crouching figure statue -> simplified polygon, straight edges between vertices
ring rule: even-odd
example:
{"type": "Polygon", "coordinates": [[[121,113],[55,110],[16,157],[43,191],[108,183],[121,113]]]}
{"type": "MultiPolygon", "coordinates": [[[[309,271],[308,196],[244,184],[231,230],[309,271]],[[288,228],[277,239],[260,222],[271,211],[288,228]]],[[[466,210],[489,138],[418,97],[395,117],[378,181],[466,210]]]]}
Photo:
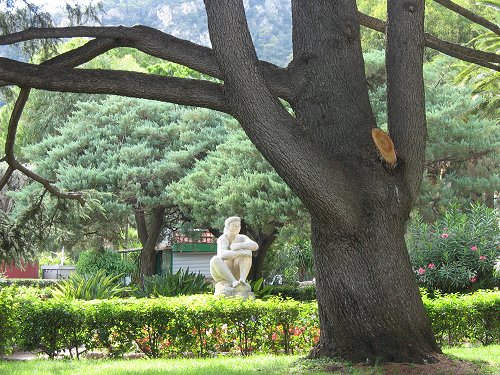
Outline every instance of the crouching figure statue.
{"type": "Polygon", "coordinates": [[[217,255],[211,258],[210,265],[210,271],[215,283],[215,295],[242,296],[246,298],[254,296],[246,279],[251,268],[252,262],[252,252],[258,250],[258,244],[245,235],[239,234],[241,227],[241,219],[238,217],[230,217],[225,220],[225,225],[223,234],[217,239],[217,255]]]}

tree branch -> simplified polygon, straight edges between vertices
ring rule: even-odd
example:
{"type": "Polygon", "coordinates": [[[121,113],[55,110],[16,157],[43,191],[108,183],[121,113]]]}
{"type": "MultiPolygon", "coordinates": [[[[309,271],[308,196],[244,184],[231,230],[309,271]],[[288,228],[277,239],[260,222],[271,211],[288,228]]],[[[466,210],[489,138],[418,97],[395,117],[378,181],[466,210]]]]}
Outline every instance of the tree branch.
{"type": "MultiPolygon", "coordinates": [[[[465,47],[452,43],[444,41],[428,33],[424,33],[424,37],[425,46],[433,49],[450,56],[458,59],[476,64],[493,70],[500,71],[500,56],[495,54],[481,51],[465,47]]],[[[387,25],[386,22],[359,12],[359,19],[361,25],[380,32],[385,33],[387,25]]]]}
{"type": "MultiPolygon", "coordinates": [[[[115,27],[87,27],[83,26],[55,28],[32,28],[16,33],[0,36],[0,45],[12,44],[34,39],[80,37],[88,37],[114,39],[117,47],[132,47],[152,56],[183,65],[202,73],[222,80],[222,74],[216,60],[212,49],[170,35],[146,26],[137,25],[132,27],[119,26],[115,27]]],[[[265,61],[259,61],[260,67],[271,90],[277,95],[288,101],[292,98],[294,93],[287,70],[265,61]]]]}
{"type": "Polygon", "coordinates": [[[457,13],[471,21],[484,27],[498,35],[500,35],[500,27],[499,27],[486,19],[472,12],[449,0],[433,0],[438,3],[444,7],[457,13]]]}
{"type": "MultiPolygon", "coordinates": [[[[23,87],[14,106],[9,122],[7,136],[5,146],[5,157],[1,159],[6,161],[9,166],[6,172],[0,181],[0,189],[2,189],[8,182],[13,173],[16,169],[30,178],[42,184],[49,192],[58,197],[63,198],[76,199],[83,205],[84,202],[81,193],[63,193],[51,185],[50,181],[36,174],[25,167],[16,160],[14,153],[14,147],[18,124],[30,93],[30,88],[23,87]]],[[[111,40],[98,40],[96,39],[83,46],[67,52],[45,62],[41,65],[58,67],[65,66],[73,67],[77,66],[107,51],[115,45],[115,41],[111,40]]],[[[5,83],[0,80],[0,84],[5,83]]]]}
{"type": "Polygon", "coordinates": [[[41,184],[52,194],[58,197],[62,198],[77,199],[83,206],[84,202],[81,193],[64,193],[52,186],[50,181],[36,174],[25,167],[15,159],[14,152],[14,147],[18,124],[26,103],[29,97],[30,92],[30,88],[22,88],[17,100],[10,118],[5,146],[5,157],[6,161],[9,165],[7,172],[2,179],[0,183],[0,190],[7,183],[14,170],[18,170],[25,175],[41,184]]]}
{"type": "Polygon", "coordinates": [[[425,101],[423,71],[424,37],[424,0],[410,0],[403,2],[399,0],[388,0],[387,6],[388,16],[386,60],[387,78],[387,104],[388,128],[398,154],[398,162],[401,169],[412,200],[417,197],[423,171],[425,156],[426,129],[425,118],[425,101]]]}
{"type": "Polygon", "coordinates": [[[278,173],[308,207],[318,207],[318,202],[322,202],[322,211],[315,213],[327,220],[337,218],[341,223],[354,225],[360,204],[354,197],[348,183],[348,178],[340,162],[334,161],[311,142],[296,119],[289,114],[269,89],[261,72],[248,28],[242,0],[204,0],[208,18],[208,25],[214,52],[223,75],[230,108],[251,140],[278,173]],[[332,194],[340,199],[331,199],[332,194]]]}
{"type": "Polygon", "coordinates": [[[18,85],[53,91],[102,94],[111,94],[142,98],[193,106],[203,107],[229,113],[225,102],[223,86],[209,81],[196,80],[159,76],[134,72],[106,70],[69,69],[60,67],[37,66],[0,57],[0,79],[18,85]]]}
{"type": "MultiPolygon", "coordinates": [[[[119,46],[115,40],[111,39],[94,39],[80,47],[61,54],[41,63],[40,65],[49,66],[56,66],[75,67],[87,62],[111,49],[119,46]]],[[[0,80],[0,86],[4,86],[10,84],[8,82],[0,80]]]]}

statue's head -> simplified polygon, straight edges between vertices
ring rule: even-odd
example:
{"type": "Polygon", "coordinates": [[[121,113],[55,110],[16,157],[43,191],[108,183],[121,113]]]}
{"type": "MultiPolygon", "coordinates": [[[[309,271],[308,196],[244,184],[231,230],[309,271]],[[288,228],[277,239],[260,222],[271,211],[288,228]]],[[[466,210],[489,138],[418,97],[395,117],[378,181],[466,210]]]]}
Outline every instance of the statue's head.
{"type": "Polygon", "coordinates": [[[230,229],[235,225],[231,223],[236,223],[238,224],[237,229],[238,227],[238,234],[241,225],[241,221],[240,217],[232,216],[234,217],[229,217],[225,220],[224,233],[224,234],[228,234],[231,230],[230,229]]]}

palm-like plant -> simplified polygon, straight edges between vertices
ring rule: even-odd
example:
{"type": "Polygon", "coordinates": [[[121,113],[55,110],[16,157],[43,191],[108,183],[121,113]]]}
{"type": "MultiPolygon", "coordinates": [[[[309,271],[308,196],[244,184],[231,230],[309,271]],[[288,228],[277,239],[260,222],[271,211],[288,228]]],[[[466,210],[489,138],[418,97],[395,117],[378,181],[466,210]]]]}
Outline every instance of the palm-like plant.
{"type": "Polygon", "coordinates": [[[122,295],[131,292],[132,288],[123,285],[121,281],[123,275],[107,275],[105,270],[100,270],[96,273],[91,275],[83,275],[76,273],[71,274],[69,279],[57,285],[53,293],[53,297],[63,299],[79,299],[84,300],[103,299],[107,299],[122,295]]]}
{"type": "MultiPolygon", "coordinates": [[[[485,99],[484,107],[487,113],[494,116],[499,116],[500,100],[498,93],[500,86],[500,72],[478,66],[474,64],[461,64],[465,66],[456,77],[456,82],[465,83],[471,81],[473,82],[473,93],[482,95],[485,99]]],[[[493,32],[487,32],[476,37],[469,42],[470,45],[477,49],[492,53],[498,53],[500,46],[500,36],[493,32]]],[[[476,3],[491,7],[497,11],[500,10],[500,0],[478,0],[476,3]]]]}
{"type": "Polygon", "coordinates": [[[142,289],[138,289],[135,294],[139,297],[150,297],[188,295],[205,293],[210,291],[210,283],[206,281],[204,276],[200,273],[189,272],[189,268],[185,270],[180,269],[175,273],[168,273],[164,276],[156,275],[144,278],[142,289]]]}

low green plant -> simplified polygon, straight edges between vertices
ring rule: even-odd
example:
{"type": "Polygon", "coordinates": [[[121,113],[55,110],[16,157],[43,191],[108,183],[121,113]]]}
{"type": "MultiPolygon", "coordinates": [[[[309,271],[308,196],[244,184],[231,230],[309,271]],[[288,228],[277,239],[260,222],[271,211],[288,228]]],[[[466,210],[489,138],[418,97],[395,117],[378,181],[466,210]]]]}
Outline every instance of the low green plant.
{"type": "Polygon", "coordinates": [[[17,293],[17,289],[15,288],[4,288],[0,289],[0,354],[10,353],[14,344],[17,333],[19,322],[16,318],[16,310],[19,309],[19,302],[16,297],[17,293]]]}
{"type": "Polygon", "coordinates": [[[21,348],[29,351],[40,350],[52,359],[65,349],[69,350],[72,357],[74,352],[78,359],[80,354],[80,349],[90,337],[91,328],[86,324],[85,313],[85,308],[81,304],[66,300],[50,299],[44,301],[31,298],[23,303],[23,309],[19,312],[19,317],[22,322],[19,337],[19,343],[21,348]]]}
{"type": "Polygon", "coordinates": [[[89,250],[82,252],[79,256],[76,267],[77,272],[81,274],[94,274],[101,270],[104,270],[106,274],[111,275],[125,274],[126,275],[132,274],[137,270],[137,265],[132,261],[127,259],[123,259],[119,253],[110,249],[106,249],[102,250],[89,250]]]}
{"type": "Polygon", "coordinates": [[[138,289],[135,294],[139,297],[156,297],[163,296],[170,297],[182,295],[200,294],[209,292],[211,289],[211,284],[205,280],[205,277],[200,273],[189,272],[189,268],[184,270],[180,269],[174,273],[168,273],[164,276],[156,275],[144,277],[142,288],[138,289]]]}
{"type": "Polygon", "coordinates": [[[425,292],[423,295],[423,302],[429,316],[436,339],[441,345],[454,346],[466,343],[479,343],[486,345],[496,343],[500,343],[500,291],[486,291],[480,290],[472,294],[455,294],[441,295],[435,292],[431,299],[425,292]]]}
{"type": "MultiPolygon", "coordinates": [[[[180,356],[189,351],[201,357],[223,352],[245,355],[256,353],[288,353],[307,352],[317,342],[320,334],[317,303],[286,300],[274,297],[267,300],[244,300],[237,298],[223,298],[210,295],[198,295],[175,297],[141,298],[84,301],[78,300],[42,299],[35,293],[36,289],[11,291],[18,307],[10,311],[11,320],[19,323],[18,329],[2,332],[2,342],[13,343],[27,350],[41,350],[53,358],[63,349],[70,349],[78,356],[77,348],[84,346],[88,349],[107,350],[109,354],[116,357],[132,351],[139,351],[152,358],[180,356]]],[[[438,342],[443,345],[455,345],[500,344],[500,291],[479,291],[473,294],[437,296],[430,298],[424,294],[423,300],[438,342]]]]}
{"type": "Polygon", "coordinates": [[[100,270],[95,273],[88,275],[84,275],[77,273],[72,273],[68,279],[60,283],[54,288],[53,297],[57,299],[65,299],[69,300],[74,299],[88,300],[99,299],[107,299],[119,296],[122,296],[132,291],[130,287],[123,285],[121,281],[124,275],[107,275],[105,270],[100,270]]]}
{"type": "Polygon", "coordinates": [[[316,289],[315,285],[311,285],[301,286],[298,284],[289,285],[291,284],[286,284],[284,285],[273,285],[270,289],[270,294],[284,298],[291,298],[298,301],[315,301],[317,297],[316,294],[316,289]]]}
{"type": "Polygon", "coordinates": [[[253,292],[256,298],[264,299],[268,299],[269,298],[273,295],[272,292],[272,288],[274,288],[270,285],[266,285],[264,282],[264,277],[263,279],[262,277],[255,281],[251,281],[250,284],[253,292]]]}
{"type": "Polygon", "coordinates": [[[453,207],[444,214],[441,219],[432,224],[426,224],[418,214],[414,217],[409,226],[408,245],[410,257],[418,282],[421,286],[431,290],[439,290],[444,293],[467,292],[472,292],[479,289],[489,289],[500,286],[500,278],[493,272],[495,261],[500,255],[498,244],[500,237],[500,230],[498,226],[498,216],[496,211],[483,205],[472,205],[470,209],[464,211],[453,207]]]}
{"type": "Polygon", "coordinates": [[[31,287],[42,289],[53,287],[58,284],[60,280],[46,279],[0,279],[0,288],[9,286],[14,285],[18,286],[31,287]]]}

